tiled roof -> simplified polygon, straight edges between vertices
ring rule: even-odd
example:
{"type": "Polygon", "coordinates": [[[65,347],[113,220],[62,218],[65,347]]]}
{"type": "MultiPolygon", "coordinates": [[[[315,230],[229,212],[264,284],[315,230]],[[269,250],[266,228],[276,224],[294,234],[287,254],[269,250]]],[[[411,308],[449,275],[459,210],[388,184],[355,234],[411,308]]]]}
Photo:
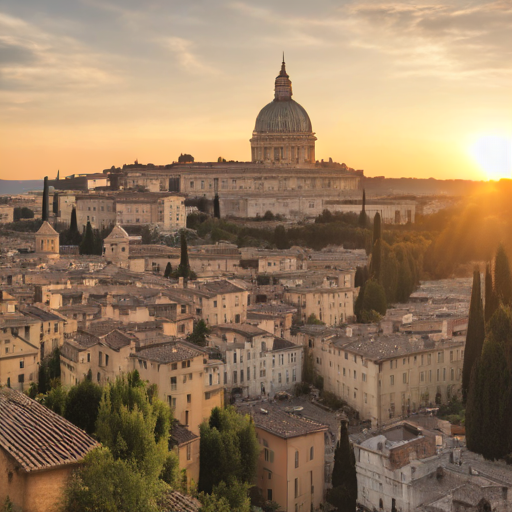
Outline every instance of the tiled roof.
{"type": "Polygon", "coordinates": [[[43,321],[62,321],[62,318],[52,313],[39,308],[34,306],[28,306],[23,309],[23,312],[31,316],[43,321]]]}
{"type": "Polygon", "coordinates": [[[57,414],[23,394],[9,388],[0,388],[0,446],[21,465],[24,470],[28,472],[81,462],[84,456],[95,447],[99,446],[97,442],[80,429],[57,414]]]}
{"type": "Polygon", "coordinates": [[[119,331],[120,330],[114,330],[100,339],[109,347],[115,350],[117,350],[130,344],[133,338],[129,335],[119,331]]]}
{"type": "Polygon", "coordinates": [[[175,421],[172,426],[171,433],[170,443],[172,446],[185,444],[194,440],[199,439],[199,436],[191,432],[188,428],[181,424],[177,421],[175,421]]]}
{"type": "Polygon", "coordinates": [[[250,324],[219,324],[213,327],[213,330],[228,331],[232,331],[240,334],[246,337],[250,337],[251,338],[255,336],[264,335],[268,336],[271,334],[267,331],[263,330],[250,324]]]}
{"type": "Polygon", "coordinates": [[[283,438],[290,438],[320,432],[328,431],[328,426],[318,423],[315,421],[301,417],[295,414],[285,412],[280,409],[269,404],[265,404],[263,408],[257,408],[249,406],[240,405],[238,409],[240,413],[249,414],[253,417],[256,427],[283,438]]]}
{"type": "Polygon", "coordinates": [[[272,350],[279,350],[291,348],[296,348],[300,350],[302,349],[302,345],[297,345],[289,341],[282,338],[274,338],[274,341],[272,350]]]}
{"type": "Polygon", "coordinates": [[[190,496],[184,495],[176,491],[169,491],[165,496],[162,501],[159,508],[163,512],[198,512],[202,506],[200,502],[196,499],[190,496]]]}
{"type": "Polygon", "coordinates": [[[139,359],[143,359],[163,364],[168,364],[168,363],[191,359],[198,356],[203,355],[203,352],[195,349],[183,343],[177,342],[169,342],[164,344],[155,346],[151,346],[143,349],[134,354],[131,354],[131,357],[135,357],[139,359]]]}
{"type": "Polygon", "coordinates": [[[234,293],[247,291],[242,288],[226,280],[218,280],[220,281],[215,281],[203,283],[200,284],[197,289],[210,295],[213,296],[220,294],[234,293]]]}

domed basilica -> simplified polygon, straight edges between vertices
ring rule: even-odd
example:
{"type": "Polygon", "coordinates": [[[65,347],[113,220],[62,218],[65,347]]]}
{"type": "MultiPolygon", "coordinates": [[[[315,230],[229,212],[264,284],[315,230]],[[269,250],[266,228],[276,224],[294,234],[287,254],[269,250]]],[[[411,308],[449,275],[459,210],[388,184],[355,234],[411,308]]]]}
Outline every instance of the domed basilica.
{"type": "Polygon", "coordinates": [[[274,100],[263,108],[258,115],[256,121],[251,141],[252,162],[263,163],[288,164],[315,164],[315,144],[316,138],[313,133],[311,121],[306,111],[302,106],[292,99],[292,84],[286,71],[284,55],[281,70],[275,81],[275,93],[274,100]]]}

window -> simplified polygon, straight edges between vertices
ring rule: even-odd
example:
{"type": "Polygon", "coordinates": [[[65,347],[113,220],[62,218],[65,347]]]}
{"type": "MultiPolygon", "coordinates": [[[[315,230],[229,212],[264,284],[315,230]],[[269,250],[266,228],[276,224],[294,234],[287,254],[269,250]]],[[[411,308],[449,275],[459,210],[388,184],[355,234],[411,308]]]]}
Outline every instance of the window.
{"type": "Polygon", "coordinates": [[[353,373],[355,374],[353,375],[354,379],[358,378],[356,376],[356,372],[355,369],[353,373]]]}
{"type": "Polygon", "coordinates": [[[314,458],[314,447],[312,447],[314,446],[310,447],[310,460],[313,460],[314,458]]]}
{"type": "Polygon", "coordinates": [[[298,468],[299,466],[299,453],[296,449],[295,454],[295,468],[298,468]]]}
{"type": "Polygon", "coordinates": [[[23,369],[24,367],[24,360],[20,360],[19,365],[20,369],[23,369]]]}
{"type": "Polygon", "coordinates": [[[406,384],[407,384],[407,373],[405,373],[407,372],[403,373],[403,383],[406,384]]]}
{"type": "Polygon", "coordinates": [[[362,373],[362,381],[365,382],[366,382],[366,374],[364,373],[362,373]]]}
{"type": "Polygon", "coordinates": [[[344,356],[345,354],[345,359],[349,360],[348,359],[348,354],[346,351],[345,353],[344,356]]]}
{"type": "Polygon", "coordinates": [[[237,371],[233,371],[233,384],[237,384],[237,371]]]}
{"type": "Polygon", "coordinates": [[[187,394],[187,403],[191,403],[191,394],[187,394]]]}
{"type": "Polygon", "coordinates": [[[188,443],[186,449],[186,457],[189,462],[191,459],[191,443],[188,443]]]}
{"type": "Polygon", "coordinates": [[[236,365],[237,361],[237,355],[236,351],[234,351],[233,356],[233,363],[235,363],[236,365]]]}
{"type": "Polygon", "coordinates": [[[91,358],[91,354],[89,353],[87,353],[87,362],[90,362],[91,358]]]}
{"type": "Polygon", "coordinates": [[[177,370],[178,366],[177,363],[172,363],[171,368],[171,370],[177,370]]]}
{"type": "Polygon", "coordinates": [[[394,375],[391,375],[390,378],[390,385],[394,385],[394,375]]]}
{"type": "Polygon", "coordinates": [[[98,363],[100,367],[103,365],[103,354],[100,350],[99,355],[99,363],[98,363]]]}
{"type": "Polygon", "coordinates": [[[171,377],[170,380],[171,386],[171,390],[176,390],[177,388],[177,377],[171,377]]]}
{"type": "MultiPolygon", "coordinates": [[[[268,501],[272,501],[272,489],[267,489],[267,499],[268,501]]],[[[271,475],[271,473],[268,474],[271,475]]]]}
{"type": "Polygon", "coordinates": [[[105,366],[108,366],[109,362],[109,355],[107,354],[105,354],[105,366]]]}
{"type": "Polygon", "coordinates": [[[298,498],[299,494],[299,482],[298,478],[295,478],[294,485],[294,497],[297,498],[298,498]]]}
{"type": "Polygon", "coordinates": [[[58,333],[59,331],[59,327],[58,323],[55,323],[54,326],[54,333],[58,333]]]}
{"type": "Polygon", "coordinates": [[[274,461],[274,452],[271,450],[267,448],[264,448],[264,460],[267,462],[273,463],[274,461]]]}

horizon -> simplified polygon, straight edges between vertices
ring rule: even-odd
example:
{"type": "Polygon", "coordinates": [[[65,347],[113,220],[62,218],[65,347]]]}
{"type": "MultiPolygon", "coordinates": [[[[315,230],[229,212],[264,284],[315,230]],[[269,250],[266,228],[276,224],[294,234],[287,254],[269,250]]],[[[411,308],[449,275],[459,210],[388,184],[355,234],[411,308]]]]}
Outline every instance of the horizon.
{"type": "Polygon", "coordinates": [[[190,153],[198,163],[216,161],[218,157],[243,162],[251,161],[250,140],[258,112],[273,99],[273,86],[284,50],[287,70],[293,85],[293,97],[309,114],[317,138],[316,159],[346,164],[370,177],[486,181],[512,177],[512,105],[510,101],[512,34],[507,28],[512,21],[512,6],[499,2],[453,2],[414,4],[406,2],[309,2],[214,2],[198,5],[167,4],[154,0],[145,3],[85,0],[70,4],[62,0],[19,3],[7,0],[0,9],[0,149],[0,179],[33,180],[49,176],[94,173],[137,160],[162,165],[176,161],[181,153],[190,153]]]}

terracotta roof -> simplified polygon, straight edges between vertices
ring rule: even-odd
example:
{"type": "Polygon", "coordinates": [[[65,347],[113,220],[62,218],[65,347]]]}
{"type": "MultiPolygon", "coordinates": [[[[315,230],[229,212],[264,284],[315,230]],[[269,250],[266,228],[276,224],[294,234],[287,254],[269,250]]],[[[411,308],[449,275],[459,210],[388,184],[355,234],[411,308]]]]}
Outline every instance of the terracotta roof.
{"type": "Polygon", "coordinates": [[[302,345],[297,345],[289,341],[282,338],[274,338],[274,341],[272,350],[279,350],[291,348],[295,348],[299,350],[303,349],[302,345]]]}
{"type": "Polygon", "coordinates": [[[329,430],[327,426],[310,419],[307,419],[298,415],[285,412],[276,407],[274,407],[270,404],[265,404],[263,408],[256,408],[242,405],[238,407],[239,412],[249,414],[253,417],[256,427],[283,438],[290,438],[329,430]]]}
{"type": "Polygon", "coordinates": [[[181,424],[177,421],[175,421],[172,427],[171,431],[171,435],[170,442],[171,446],[182,445],[188,443],[197,439],[200,437],[191,432],[188,428],[181,424]]]}
{"type": "Polygon", "coordinates": [[[80,429],[54,412],[19,392],[8,388],[0,388],[0,446],[19,463],[26,472],[41,470],[63,465],[79,463],[89,451],[98,446],[97,442],[80,429]]]}
{"type": "Polygon", "coordinates": [[[202,351],[193,348],[187,344],[175,342],[170,342],[162,345],[148,347],[141,350],[135,354],[131,354],[131,357],[148,360],[163,364],[168,364],[168,363],[191,359],[198,356],[203,355],[202,351]]]}
{"type": "Polygon", "coordinates": [[[23,313],[26,313],[31,316],[37,318],[42,321],[62,321],[62,318],[52,313],[39,308],[34,306],[28,306],[23,308],[23,313]]]}
{"type": "Polygon", "coordinates": [[[164,512],[198,512],[202,506],[200,502],[196,499],[190,496],[184,495],[176,491],[169,491],[165,496],[162,501],[160,505],[160,509],[164,512]]]}

